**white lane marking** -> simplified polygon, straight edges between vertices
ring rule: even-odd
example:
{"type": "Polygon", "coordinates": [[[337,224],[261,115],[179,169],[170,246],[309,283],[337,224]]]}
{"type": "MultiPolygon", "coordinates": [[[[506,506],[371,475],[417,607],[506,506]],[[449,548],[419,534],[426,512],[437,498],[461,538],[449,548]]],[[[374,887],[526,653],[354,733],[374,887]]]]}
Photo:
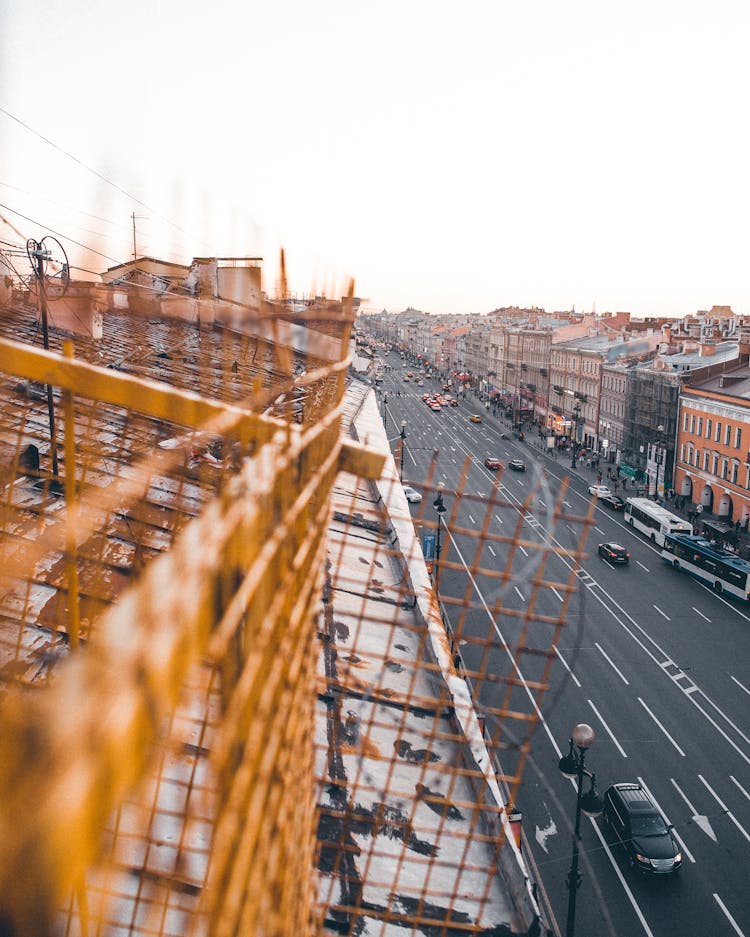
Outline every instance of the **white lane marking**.
{"type": "Polygon", "coordinates": [[[685,794],[680,788],[674,779],[670,778],[671,783],[680,795],[688,807],[691,812],[691,820],[710,837],[714,842],[718,842],[716,835],[713,830],[707,816],[698,814],[696,809],[685,794]]]}
{"type": "Polygon", "coordinates": [[[498,523],[502,525],[503,523],[502,519],[496,514],[494,516],[498,523]]]}
{"type": "Polygon", "coordinates": [[[445,473],[441,473],[444,480],[447,480],[447,477],[445,473]]]}
{"type": "Polygon", "coordinates": [[[477,493],[479,496],[483,496],[484,493],[480,490],[477,489],[477,493]]]}
{"type": "Polygon", "coordinates": [[[711,620],[698,609],[694,607],[691,607],[693,611],[694,611],[707,622],[711,624],[711,620]]]}
{"type": "Polygon", "coordinates": [[[648,573],[650,573],[650,569],[643,564],[639,561],[636,560],[637,565],[639,565],[642,569],[648,573]]]}
{"type": "Polygon", "coordinates": [[[599,650],[606,660],[626,685],[629,685],[629,681],[627,679],[620,670],[614,663],[598,642],[595,642],[595,645],[599,650]]]}
{"type": "Polygon", "coordinates": [[[488,549],[490,553],[491,553],[493,557],[497,555],[491,545],[488,545],[488,549]]]}
{"type": "Polygon", "coordinates": [[[451,461],[454,463],[452,464],[457,464],[456,460],[455,458],[451,458],[451,461]]]}
{"type": "Polygon", "coordinates": [[[565,669],[566,669],[575,683],[580,689],[581,684],[562,655],[557,647],[555,645],[554,650],[565,669]]]}
{"type": "Polygon", "coordinates": [[[732,675],[730,675],[731,679],[746,693],[750,696],[750,690],[740,682],[737,678],[732,675]]]}
{"type": "Polygon", "coordinates": [[[699,774],[698,777],[699,779],[713,796],[726,815],[732,821],[748,842],[750,842],[750,833],[742,826],[719,796],[708,783],[703,776],[699,774]]]}
{"type": "Polygon", "coordinates": [[[469,514],[468,516],[470,521],[472,525],[475,525],[476,523],[473,517],[469,514]]]}
{"type": "Polygon", "coordinates": [[[551,587],[551,591],[556,595],[560,602],[564,602],[563,596],[561,596],[559,592],[553,587],[551,587]]]}
{"type": "MultiPolygon", "coordinates": [[[[671,822],[659,803],[642,778],[638,777],[638,781],[654,802],[659,810],[662,814],[667,824],[671,826],[671,822]]],[[[673,834],[680,844],[683,852],[688,856],[689,860],[693,863],[696,861],[692,854],[682,839],[673,828],[673,834]]]]}
{"type": "Polygon", "coordinates": [[[733,777],[735,776],[729,775],[730,779],[739,789],[745,796],[750,801],[750,793],[733,777]]]}
{"type": "MultiPolygon", "coordinates": [[[[664,660],[668,656],[657,642],[615,599],[600,586],[601,594],[589,586],[591,593],[645,654],[658,666],[662,667],[662,662],[651,647],[655,649],[664,660]]],[[[750,765],[750,758],[734,741],[698,701],[695,697],[698,688],[694,685],[687,689],[675,682],[687,697],[726,742],[746,763],[750,765]]],[[[704,691],[700,690],[697,695],[702,696],[706,703],[716,711],[721,718],[738,731],[737,727],[721,709],[708,697],[704,691]]],[[[723,602],[727,608],[749,622],[750,616],[744,614],[722,597],[718,596],[710,589],[706,587],[713,599],[723,602]]],[[[541,717],[538,707],[534,704],[535,711],[539,714],[546,733],[559,758],[561,754],[548,726],[541,717]]],[[[473,585],[479,595],[490,618],[489,610],[472,577],[473,585]]],[[[645,546],[657,554],[658,550],[647,543],[645,546]]],[[[573,508],[568,501],[562,500],[565,506],[573,508]]],[[[561,555],[561,560],[568,566],[565,556],[561,555]]],[[[624,530],[631,532],[629,527],[623,525],[624,530]]],[[[493,620],[495,631],[499,630],[493,620]]],[[[558,543],[553,536],[552,541],[558,543]]],[[[591,580],[595,586],[599,584],[591,580]]],[[[527,695],[531,695],[527,687],[527,695]]],[[[498,521],[502,522],[496,514],[498,521]]]]}
{"type": "Polygon", "coordinates": [[[514,589],[518,595],[521,600],[521,601],[525,601],[525,599],[523,595],[520,591],[517,586],[514,586],[514,589]]]}
{"type": "Polygon", "coordinates": [[[598,532],[599,534],[604,535],[604,531],[595,525],[594,526],[594,530],[598,532]]]}
{"type": "Polygon", "coordinates": [[[656,716],[644,701],[642,698],[638,697],[638,700],[667,738],[673,745],[681,756],[685,757],[685,753],[656,716]]]}
{"type": "MultiPolygon", "coordinates": [[[[647,937],[654,937],[653,933],[649,927],[641,910],[628,884],[625,879],[617,861],[604,837],[599,825],[594,818],[589,817],[591,824],[607,856],[618,879],[630,902],[632,907],[640,922],[647,937]]],[[[576,782],[571,779],[571,784],[575,787],[576,782]]]]}
{"type": "Polygon", "coordinates": [[[591,700],[587,701],[599,719],[615,745],[623,757],[628,758],[626,753],[619,743],[601,714],[591,700]]]}
{"type": "Polygon", "coordinates": [[[529,555],[525,548],[519,544],[519,549],[524,555],[528,557],[529,555]]]}
{"type": "Polygon", "coordinates": [[[736,933],[740,937],[745,937],[744,933],[737,924],[733,917],[722,900],[717,893],[713,893],[713,897],[726,917],[728,921],[732,926],[736,933]]]}
{"type": "Polygon", "coordinates": [[[671,621],[671,618],[657,606],[654,604],[653,606],[658,613],[668,621],[671,621]]]}
{"type": "Polygon", "coordinates": [[[539,499],[539,503],[541,507],[545,507],[546,509],[546,504],[544,501],[540,500],[539,499]]]}

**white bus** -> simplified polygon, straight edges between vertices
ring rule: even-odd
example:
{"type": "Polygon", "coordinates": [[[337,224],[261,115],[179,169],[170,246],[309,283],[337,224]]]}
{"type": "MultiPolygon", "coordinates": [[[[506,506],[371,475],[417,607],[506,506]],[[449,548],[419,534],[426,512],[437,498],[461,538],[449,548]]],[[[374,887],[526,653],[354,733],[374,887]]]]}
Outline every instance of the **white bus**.
{"type": "Polygon", "coordinates": [[[664,546],[665,534],[683,534],[690,535],[694,532],[691,524],[652,501],[646,498],[633,497],[627,499],[624,510],[624,520],[630,525],[635,527],[660,546],[664,546]]]}
{"type": "Polygon", "coordinates": [[[726,592],[746,601],[750,600],[750,564],[731,552],[718,547],[713,547],[704,537],[680,535],[675,536],[667,535],[661,554],[662,559],[671,564],[673,568],[687,573],[705,582],[718,593],[726,592]]]}

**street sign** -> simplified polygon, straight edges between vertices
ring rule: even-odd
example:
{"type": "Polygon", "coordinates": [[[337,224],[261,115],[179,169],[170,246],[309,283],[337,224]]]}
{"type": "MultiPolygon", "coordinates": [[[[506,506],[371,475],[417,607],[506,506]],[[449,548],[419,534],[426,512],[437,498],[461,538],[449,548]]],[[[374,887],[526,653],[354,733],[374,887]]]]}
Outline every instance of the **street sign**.
{"type": "Polygon", "coordinates": [[[422,547],[424,556],[426,561],[433,561],[435,554],[436,536],[433,534],[424,534],[422,540],[422,547]]]}

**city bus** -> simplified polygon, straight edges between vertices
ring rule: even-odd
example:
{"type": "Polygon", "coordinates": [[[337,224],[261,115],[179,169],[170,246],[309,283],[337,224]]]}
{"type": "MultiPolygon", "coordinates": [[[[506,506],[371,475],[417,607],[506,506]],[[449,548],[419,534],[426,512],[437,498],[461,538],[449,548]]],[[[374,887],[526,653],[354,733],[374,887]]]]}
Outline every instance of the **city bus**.
{"type": "Polygon", "coordinates": [[[627,499],[624,509],[624,521],[635,527],[660,546],[663,546],[666,534],[684,534],[691,535],[693,531],[692,525],[688,522],[648,499],[640,497],[633,497],[627,499]]]}
{"type": "Polygon", "coordinates": [[[750,563],[740,558],[734,553],[717,546],[712,546],[704,536],[672,535],[667,534],[661,553],[662,559],[672,565],[674,569],[686,572],[710,585],[718,593],[726,593],[742,599],[746,601],[750,600],[750,563]]]}

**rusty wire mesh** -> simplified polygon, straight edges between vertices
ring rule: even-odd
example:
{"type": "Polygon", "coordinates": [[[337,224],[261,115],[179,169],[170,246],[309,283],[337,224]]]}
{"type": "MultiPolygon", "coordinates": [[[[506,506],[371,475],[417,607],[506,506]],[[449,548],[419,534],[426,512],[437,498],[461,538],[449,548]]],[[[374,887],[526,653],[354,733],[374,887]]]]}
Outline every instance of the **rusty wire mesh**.
{"type": "MultiPolygon", "coordinates": [[[[482,498],[467,488],[468,465],[452,498],[448,530],[474,543],[474,556],[459,559],[449,539],[441,566],[488,578],[496,587],[487,619],[513,626],[507,640],[467,624],[479,606],[471,588],[442,597],[449,615],[440,615],[413,529],[435,527],[423,509],[414,520],[401,510],[396,479],[380,473],[382,459],[349,441],[367,392],[345,396],[346,354],[352,317],[348,308],[330,304],[298,317],[267,314],[262,337],[181,322],[108,316],[103,340],[75,339],[53,328],[50,353],[39,350],[38,315],[22,306],[0,312],[0,672],[3,681],[0,708],[0,917],[13,934],[310,934],[326,929],[356,934],[439,926],[479,933],[501,897],[501,850],[508,830],[468,732],[454,680],[471,687],[483,722],[483,738],[508,804],[516,796],[530,737],[548,684],[555,643],[569,613],[577,559],[589,519],[569,515],[559,498],[543,522],[576,527],[568,545],[529,536],[523,525],[537,513],[505,498],[498,483],[482,498]],[[337,343],[333,361],[314,340],[302,351],[283,334],[289,324],[337,343]],[[519,576],[534,586],[524,612],[513,612],[502,598],[519,576]],[[471,501],[486,513],[481,525],[462,528],[458,507],[471,501]],[[562,598],[555,616],[537,610],[538,596],[553,588],[562,598]],[[571,572],[562,580],[547,575],[550,556],[564,556],[571,572]],[[490,533],[489,513],[508,515],[508,535],[490,533]],[[51,386],[56,438],[51,435],[46,386],[51,386]],[[490,561],[486,548],[494,545],[504,562],[490,561]],[[501,697],[486,695],[488,685],[503,687],[501,697]],[[59,474],[52,472],[52,447],[59,457],[59,474]]],[[[421,490],[437,492],[433,466],[421,490]]]]}
{"type": "Polygon", "coordinates": [[[468,481],[472,460],[467,457],[456,489],[437,483],[440,454],[435,452],[426,478],[404,480],[424,494],[413,518],[402,503],[400,523],[388,501],[399,485],[395,472],[372,492],[353,485],[349,499],[342,497],[333,518],[339,523],[329,550],[330,565],[323,631],[327,734],[319,739],[321,915],[331,929],[346,934],[452,933],[522,933],[531,925],[514,910],[504,919],[496,889],[498,876],[511,892],[515,886],[502,855],[508,835],[507,819],[517,798],[534,730],[540,721],[561,629],[577,618],[579,562],[591,518],[566,508],[566,486],[553,496],[542,471],[536,471],[524,500],[509,497],[501,471],[483,494],[468,481]],[[423,564],[417,535],[438,529],[433,503],[438,493],[450,507],[442,524],[444,550],[430,580],[442,576],[439,605],[414,570],[423,564]],[[489,767],[473,739],[456,681],[468,687],[478,717],[479,747],[488,753],[489,767]],[[522,583],[526,604],[515,609],[507,593],[522,583]],[[488,778],[498,780],[500,797],[494,796],[488,778]],[[549,569],[553,558],[563,561],[556,574],[549,569]],[[480,578],[488,588],[483,595],[476,585],[480,578]],[[460,521],[469,511],[477,523],[460,521]],[[344,555],[355,542],[354,557],[344,555]]]}

